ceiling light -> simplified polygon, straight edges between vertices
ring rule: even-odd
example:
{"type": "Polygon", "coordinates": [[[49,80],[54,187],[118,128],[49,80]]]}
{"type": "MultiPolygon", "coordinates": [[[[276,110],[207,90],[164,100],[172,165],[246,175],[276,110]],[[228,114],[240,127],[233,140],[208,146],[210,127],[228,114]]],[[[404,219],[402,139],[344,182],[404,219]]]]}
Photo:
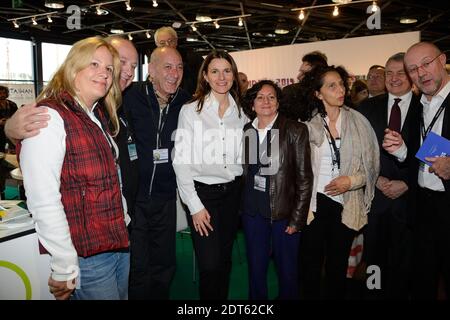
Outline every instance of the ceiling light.
{"type": "Polygon", "coordinates": [[[186,36],[186,41],[189,42],[197,42],[198,40],[198,38],[190,36],[188,36],[187,38],[186,36]]]}
{"type": "Polygon", "coordinates": [[[220,27],[219,23],[216,21],[214,21],[214,25],[216,29],[219,29],[220,27]]]}
{"type": "Polygon", "coordinates": [[[338,6],[335,6],[333,11],[332,15],[336,17],[337,16],[339,15],[339,11],[338,6]]]}
{"type": "Polygon", "coordinates": [[[111,27],[110,32],[114,34],[123,34],[124,32],[124,30],[120,27],[111,27]]]}
{"type": "Polygon", "coordinates": [[[64,4],[63,1],[45,1],[45,7],[55,9],[60,9],[64,8],[64,4]]]}
{"type": "Polygon", "coordinates": [[[32,24],[35,25],[37,25],[38,24],[35,17],[32,17],[31,21],[32,19],[32,24]]]}
{"type": "Polygon", "coordinates": [[[127,11],[131,11],[132,9],[130,5],[130,2],[128,1],[125,2],[126,8],[127,11]]]}
{"type": "Polygon", "coordinates": [[[133,39],[133,38],[131,34],[128,34],[128,38],[131,42],[133,39]]]}
{"type": "Polygon", "coordinates": [[[303,20],[305,18],[304,11],[305,10],[301,10],[298,18],[300,19],[298,20],[303,20]]]}
{"type": "Polygon", "coordinates": [[[405,24],[412,24],[417,22],[418,20],[415,18],[401,18],[400,21],[400,23],[405,24]]]}
{"type": "Polygon", "coordinates": [[[46,17],[48,18],[47,19],[48,23],[52,23],[53,21],[50,15],[46,17]]]}
{"type": "Polygon", "coordinates": [[[182,23],[178,21],[176,21],[172,23],[172,27],[176,29],[180,28],[182,25],[182,23]]]}
{"type": "Polygon", "coordinates": [[[347,4],[353,1],[351,0],[332,0],[332,2],[339,4],[347,4]]]}
{"type": "Polygon", "coordinates": [[[208,15],[204,13],[198,13],[196,16],[196,21],[203,22],[208,22],[212,21],[212,18],[208,15]]]}
{"type": "Polygon", "coordinates": [[[280,19],[278,25],[277,23],[275,30],[273,31],[277,34],[285,34],[289,33],[289,30],[287,26],[284,22],[284,19],[280,19]]]}
{"type": "Polygon", "coordinates": [[[373,1],[372,5],[371,6],[371,12],[374,13],[378,11],[379,10],[379,6],[378,8],[376,1],[373,1]]]}
{"type": "Polygon", "coordinates": [[[243,25],[243,19],[241,18],[239,18],[238,25],[240,27],[244,26],[243,25]]]}
{"type": "Polygon", "coordinates": [[[103,9],[99,6],[97,6],[96,9],[96,14],[99,15],[106,15],[110,13],[105,9],[103,9]]]}
{"type": "Polygon", "coordinates": [[[194,23],[193,25],[192,23],[191,27],[194,32],[197,31],[197,28],[194,23]]]}
{"type": "Polygon", "coordinates": [[[152,38],[151,37],[150,33],[147,31],[145,34],[147,38],[148,39],[152,38]]]}
{"type": "Polygon", "coordinates": [[[19,28],[19,25],[16,20],[13,20],[13,24],[15,28],[19,28]]]}
{"type": "Polygon", "coordinates": [[[158,6],[158,2],[155,0],[153,0],[153,7],[157,7],[158,6]]]}

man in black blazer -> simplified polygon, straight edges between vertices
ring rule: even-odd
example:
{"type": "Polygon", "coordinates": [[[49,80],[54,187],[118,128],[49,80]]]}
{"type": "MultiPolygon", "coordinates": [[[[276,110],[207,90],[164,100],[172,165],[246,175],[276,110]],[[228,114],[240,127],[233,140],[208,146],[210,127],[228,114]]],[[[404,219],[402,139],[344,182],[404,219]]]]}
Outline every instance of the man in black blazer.
{"type": "Polygon", "coordinates": [[[411,176],[415,178],[414,195],[413,199],[417,207],[413,227],[414,244],[413,277],[413,298],[422,299],[436,299],[439,280],[442,276],[447,298],[450,298],[450,157],[436,158],[431,158],[432,166],[428,166],[413,157],[430,131],[450,140],[450,78],[445,69],[446,57],[433,43],[419,42],[408,49],[404,60],[406,69],[413,82],[422,92],[421,103],[422,107],[419,111],[419,122],[415,131],[411,131],[408,142],[404,143],[401,135],[387,130],[382,147],[389,152],[397,154],[400,161],[408,154],[411,176]]]}
{"type": "MultiPolygon", "coordinates": [[[[373,265],[379,266],[381,271],[381,290],[371,290],[367,293],[369,298],[383,298],[406,299],[408,295],[411,260],[412,237],[409,225],[410,219],[408,207],[409,187],[409,173],[407,164],[398,162],[396,157],[381,149],[380,158],[380,174],[376,186],[376,190],[364,235],[364,256],[368,266],[373,265]]],[[[410,137],[410,130],[417,126],[417,114],[419,106],[419,99],[411,92],[411,83],[404,69],[404,53],[397,53],[388,59],[385,66],[385,83],[388,93],[365,100],[358,109],[370,122],[377,136],[381,148],[383,142],[385,128],[390,128],[399,132],[406,137],[410,137]]]]}

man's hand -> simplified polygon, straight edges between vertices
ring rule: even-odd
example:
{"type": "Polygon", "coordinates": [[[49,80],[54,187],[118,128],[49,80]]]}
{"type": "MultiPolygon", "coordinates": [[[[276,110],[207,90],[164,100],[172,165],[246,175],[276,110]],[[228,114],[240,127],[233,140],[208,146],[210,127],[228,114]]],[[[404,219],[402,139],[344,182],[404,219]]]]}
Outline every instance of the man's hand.
{"type": "Polygon", "coordinates": [[[23,106],[16,111],[11,118],[6,121],[5,128],[5,133],[10,140],[14,142],[27,138],[35,136],[40,133],[40,129],[47,127],[50,117],[48,111],[46,107],[36,107],[36,104],[28,104],[23,106]]]}
{"type": "Polygon", "coordinates": [[[398,180],[392,180],[387,183],[385,192],[383,190],[383,194],[387,197],[394,200],[398,198],[404,194],[408,189],[408,187],[404,181],[398,180]]]}
{"type": "Polygon", "coordinates": [[[50,277],[48,281],[48,282],[50,293],[52,293],[56,299],[57,300],[67,300],[71,297],[70,296],[74,290],[75,286],[75,279],[72,280],[72,283],[69,289],[68,282],[69,281],[58,281],[54,280],[50,277]]]}
{"type": "Polygon", "coordinates": [[[192,215],[193,222],[195,230],[200,233],[201,236],[205,235],[207,236],[209,235],[208,230],[213,231],[213,229],[210,223],[210,215],[206,209],[207,208],[203,208],[203,209],[196,213],[192,215]]]}
{"type": "Polygon", "coordinates": [[[433,173],[433,172],[439,177],[445,180],[449,180],[450,178],[450,157],[427,157],[426,160],[431,162],[432,166],[429,168],[429,172],[433,173]]]}
{"type": "Polygon", "coordinates": [[[393,131],[389,129],[385,129],[385,133],[383,141],[382,146],[387,152],[391,154],[398,150],[403,144],[404,142],[402,137],[400,133],[393,131]]]}
{"type": "Polygon", "coordinates": [[[376,183],[376,187],[384,194],[388,187],[388,183],[391,181],[387,178],[382,176],[379,176],[376,183]]]}

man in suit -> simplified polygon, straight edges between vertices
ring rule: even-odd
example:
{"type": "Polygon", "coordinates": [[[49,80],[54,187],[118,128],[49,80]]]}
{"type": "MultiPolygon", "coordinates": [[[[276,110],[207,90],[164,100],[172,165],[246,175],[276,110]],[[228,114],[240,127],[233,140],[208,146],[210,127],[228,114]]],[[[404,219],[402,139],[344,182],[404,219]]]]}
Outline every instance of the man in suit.
{"type": "Polygon", "coordinates": [[[447,298],[450,297],[450,187],[450,157],[428,159],[433,163],[431,167],[413,158],[428,133],[432,131],[450,140],[450,78],[445,69],[446,57],[434,44],[426,42],[419,42],[410,47],[406,53],[404,61],[407,72],[414,83],[423,93],[420,100],[422,107],[419,111],[419,122],[416,126],[416,130],[410,133],[409,141],[404,141],[399,133],[387,130],[384,139],[383,148],[396,156],[401,161],[407,158],[411,169],[411,176],[414,180],[413,191],[415,195],[410,200],[416,200],[417,209],[413,226],[414,246],[414,253],[412,287],[413,298],[422,299],[436,299],[439,277],[443,277],[447,298]]]}
{"type": "MultiPolygon", "coordinates": [[[[380,174],[376,186],[377,187],[368,218],[368,224],[364,233],[364,255],[368,266],[373,265],[379,266],[381,270],[381,290],[369,290],[369,298],[387,298],[406,299],[408,295],[408,286],[411,258],[411,232],[408,224],[410,220],[408,206],[408,187],[409,181],[408,168],[405,163],[399,163],[395,157],[383,149],[380,153],[380,174]]],[[[419,98],[412,93],[410,80],[407,75],[403,65],[404,55],[403,51],[392,56],[387,61],[385,67],[385,83],[388,93],[380,95],[364,101],[358,110],[368,119],[377,135],[380,147],[383,141],[385,128],[389,128],[398,132],[407,138],[412,127],[417,126],[417,114],[419,106],[419,98]]]]}
{"type": "Polygon", "coordinates": [[[369,98],[377,96],[386,93],[385,80],[386,82],[385,73],[385,69],[383,66],[377,65],[372,65],[369,69],[367,76],[367,83],[369,94],[369,98]]]}

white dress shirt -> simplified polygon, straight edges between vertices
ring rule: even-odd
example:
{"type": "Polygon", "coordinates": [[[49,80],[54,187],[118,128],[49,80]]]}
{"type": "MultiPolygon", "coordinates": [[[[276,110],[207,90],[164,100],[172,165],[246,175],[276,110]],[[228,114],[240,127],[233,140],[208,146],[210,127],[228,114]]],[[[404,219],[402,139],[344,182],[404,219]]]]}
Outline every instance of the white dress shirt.
{"type": "MultiPolygon", "coordinates": [[[[426,130],[434,117],[439,108],[447,96],[450,92],[450,80],[441,90],[439,93],[432,97],[430,101],[422,94],[421,101],[423,108],[423,112],[424,126],[426,130]]],[[[444,185],[439,177],[436,174],[428,172],[429,166],[425,164],[424,170],[419,170],[418,181],[419,186],[430,189],[436,191],[445,191],[444,185]]],[[[443,121],[445,110],[444,110],[436,121],[431,131],[439,135],[443,134],[442,133],[443,121]]],[[[423,142],[421,136],[421,143],[423,142]]]]}
{"type": "MultiPolygon", "coordinates": [[[[20,164],[24,180],[24,186],[26,190],[28,208],[32,215],[35,222],[35,228],[40,242],[51,255],[52,279],[59,281],[68,281],[78,276],[78,255],[72,242],[69,227],[61,199],[60,186],[61,173],[66,151],[66,134],[63,120],[56,110],[48,108],[50,119],[46,128],[41,129],[39,135],[23,140],[20,158],[20,164]]],[[[100,122],[95,116],[93,112],[87,112],[90,118],[101,128],[100,122]]],[[[118,156],[118,149],[113,139],[108,140],[116,150],[118,156]]]]}
{"type": "Polygon", "coordinates": [[[278,113],[277,113],[273,120],[264,128],[260,129],[261,128],[258,128],[259,121],[257,117],[252,121],[252,126],[257,130],[259,139],[259,143],[261,144],[263,143],[268,131],[272,129],[274,123],[278,117],[278,113]]]}
{"type": "Polygon", "coordinates": [[[197,101],[184,105],[180,112],[175,138],[175,142],[173,166],[175,170],[180,197],[187,206],[192,215],[205,208],[195,191],[194,180],[207,184],[213,184],[226,183],[234,180],[236,176],[242,175],[243,171],[241,163],[243,126],[249,121],[242,111],[240,119],[237,106],[232,96],[228,94],[229,105],[222,119],[219,116],[219,103],[213,93],[206,97],[201,113],[197,113],[197,101]]]}

